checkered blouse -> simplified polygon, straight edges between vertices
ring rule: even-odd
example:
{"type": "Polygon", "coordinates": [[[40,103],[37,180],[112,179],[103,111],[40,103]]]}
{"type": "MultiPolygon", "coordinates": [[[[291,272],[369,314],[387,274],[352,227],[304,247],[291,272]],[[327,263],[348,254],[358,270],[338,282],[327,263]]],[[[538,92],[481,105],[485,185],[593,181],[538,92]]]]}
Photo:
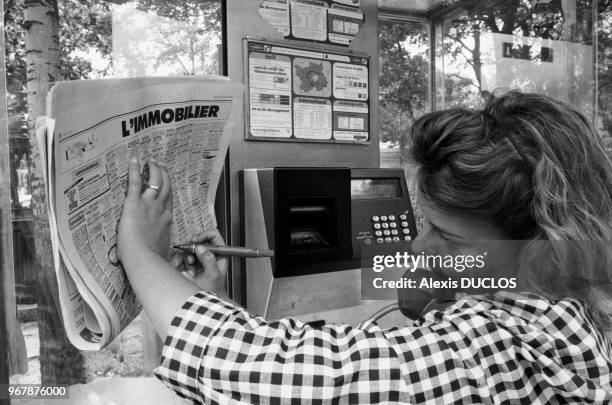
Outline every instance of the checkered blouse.
{"type": "Polygon", "coordinates": [[[291,318],[268,322],[226,302],[212,294],[201,292],[189,298],[172,322],[156,375],[179,394],[197,403],[216,404],[306,404],[419,403],[443,404],[462,403],[593,403],[612,402],[612,342],[598,332],[579,301],[567,299],[552,303],[533,295],[499,294],[493,299],[482,296],[467,296],[442,311],[431,311],[419,322],[411,326],[384,330],[372,324],[355,328],[347,325],[327,325],[315,328],[291,318]]]}

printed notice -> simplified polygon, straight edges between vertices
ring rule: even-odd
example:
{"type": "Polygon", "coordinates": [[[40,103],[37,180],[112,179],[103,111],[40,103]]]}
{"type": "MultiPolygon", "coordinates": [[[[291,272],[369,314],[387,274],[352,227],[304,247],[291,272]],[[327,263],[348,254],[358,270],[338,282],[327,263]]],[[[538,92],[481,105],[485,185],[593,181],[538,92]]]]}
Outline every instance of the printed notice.
{"type": "Polygon", "coordinates": [[[291,103],[292,99],[291,84],[291,60],[288,56],[254,52],[249,55],[249,106],[250,132],[253,137],[289,138],[292,134],[292,120],[291,103]]]}
{"type": "Polygon", "coordinates": [[[291,1],[291,33],[295,38],[319,41],[327,41],[327,4],[322,0],[298,0],[296,1],[291,1]]]}
{"type": "Polygon", "coordinates": [[[294,133],[296,138],[305,139],[321,139],[326,140],[332,138],[332,111],[331,102],[326,99],[322,99],[302,97],[296,97],[294,101],[294,133]]]}
{"type": "Polygon", "coordinates": [[[260,16],[285,38],[312,41],[344,46],[350,46],[365,20],[365,16],[360,7],[360,0],[262,0],[258,10],[260,16]]]}
{"type": "Polygon", "coordinates": [[[62,82],[55,85],[49,93],[47,102],[49,118],[37,120],[36,132],[48,200],[49,228],[64,330],[73,345],[82,350],[98,350],[115,339],[142,310],[117,254],[117,231],[125,199],[130,155],[162,162],[168,170],[173,193],[172,222],[169,238],[170,245],[176,244],[215,226],[214,201],[230,140],[232,124],[242,118],[243,86],[223,78],[211,77],[110,79],[62,82]]]}
{"type": "Polygon", "coordinates": [[[338,5],[334,5],[328,9],[328,21],[329,31],[328,36],[329,42],[349,46],[354,37],[358,33],[361,23],[363,22],[364,16],[359,8],[349,7],[338,5]]]}
{"type": "Polygon", "coordinates": [[[361,66],[353,64],[339,63],[335,63],[333,69],[333,96],[340,99],[357,100],[368,100],[368,70],[366,66],[361,66]]]}
{"type": "Polygon", "coordinates": [[[335,3],[343,4],[351,6],[358,7],[360,6],[360,0],[333,0],[334,4],[335,3]]]}
{"type": "Polygon", "coordinates": [[[262,2],[259,9],[259,14],[279,32],[282,36],[289,36],[291,32],[290,28],[289,13],[289,0],[267,0],[262,2]]]}
{"type": "Polygon", "coordinates": [[[314,51],[307,49],[270,44],[256,41],[245,41],[247,53],[249,116],[246,135],[248,139],[263,139],[281,141],[314,141],[332,143],[364,143],[369,141],[369,59],[362,56],[314,51]]]}
{"type": "Polygon", "coordinates": [[[331,63],[327,61],[301,58],[295,58],[293,62],[294,70],[294,91],[296,94],[312,96],[327,97],[331,97],[331,63]]]}
{"type": "Polygon", "coordinates": [[[336,140],[354,141],[367,140],[369,137],[368,132],[369,113],[368,104],[361,102],[357,102],[338,100],[334,102],[333,111],[333,135],[336,140]]]}

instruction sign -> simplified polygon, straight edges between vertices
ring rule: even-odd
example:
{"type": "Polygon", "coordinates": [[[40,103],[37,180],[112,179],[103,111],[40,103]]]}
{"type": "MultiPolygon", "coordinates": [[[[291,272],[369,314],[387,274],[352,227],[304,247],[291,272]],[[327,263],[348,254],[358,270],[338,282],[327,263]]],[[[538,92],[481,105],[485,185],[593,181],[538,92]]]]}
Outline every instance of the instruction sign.
{"type": "Polygon", "coordinates": [[[369,123],[369,58],[367,57],[314,51],[246,40],[246,54],[248,78],[248,112],[247,139],[263,139],[297,141],[368,143],[370,138],[369,123]]]}

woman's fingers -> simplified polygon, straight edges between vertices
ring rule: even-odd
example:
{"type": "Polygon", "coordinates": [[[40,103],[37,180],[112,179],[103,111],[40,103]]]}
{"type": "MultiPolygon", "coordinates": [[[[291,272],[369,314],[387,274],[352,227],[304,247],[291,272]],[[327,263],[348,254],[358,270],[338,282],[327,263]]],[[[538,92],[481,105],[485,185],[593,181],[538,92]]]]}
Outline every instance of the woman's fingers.
{"type": "Polygon", "coordinates": [[[175,268],[178,268],[184,263],[186,254],[179,250],[174,250],[171,256],[170,265],[175,268]]]}
{"type": "Polygon", "coordinates": [[[144,199],[152,200],[157,198],[161,193],[164,187],[168,187],[169,186],[164,186],[160,167],[155,161],[149,159],[148,163],[149,167],[149,174],[148,187],[144,191],[142,195],[144,199]]]}
{"type": "Polygon", "coordinates": [[[132,200],[136,200],[140,197],[141,189],[140,166],[139,157],[132,157],[129,162],[128,167],[128,178],[127,195],[127,199],[132,200]]]}
{"type": "Polygon", "coordinates": [[[162,184],[159,195],[159,197],[164,203],[164,210],[167,211],[172,212],[172,190],[169,172],[165,166],[160,165],[162,184]]]}
{"type": "Polygon", "coordinates": [[[214,228],[203,231],[193,238],[193,243],[208,243],[221,246],[225,245],[223,238],[218,230],[214,228]]]}
{"type": "Polygon", "coordinates": [[[215,256],[209,250],[202,246],[198,246],[195,253],[198,259],[202,264],[204,268],[204,272],[207,273],[207,278],[215,278],[220,276],[221,274],[217,266],[217,262],[215,256]]]}

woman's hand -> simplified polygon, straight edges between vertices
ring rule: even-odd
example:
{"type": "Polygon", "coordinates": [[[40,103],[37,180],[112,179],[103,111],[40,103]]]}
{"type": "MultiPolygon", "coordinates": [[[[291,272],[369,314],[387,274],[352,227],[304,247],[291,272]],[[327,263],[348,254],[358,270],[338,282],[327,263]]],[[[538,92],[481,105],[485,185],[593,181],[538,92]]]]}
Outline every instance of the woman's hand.
{"type": "MultiPolygon", "coordinates": [[[[196,248],[197,263],[195,258],[191,255],[186,255],[183,259],[184,270],[189,278],[201,288],[202,290],[215,293],[222,296],[226,296],[226,281],[228,266],[228,260],[225,256],[217,259],[214,254],[204,247],[200,246],[196,248]]],[[[190,243],[203,244],[201,243],[223,246],[225,242],[217,229],[209,229],[196,236],[190,243]]]]}
{"type": "Polygon", "coordinates": [[[123,262],[128,255],[139,255],[143,250],[147,250],[162,257],[167,259],[169,251],[170,228],[172,216],[172,195],[169,175],[166,168],[151,160],[148,162],[149,168],[149,179],[147,188],[141,193],[142,182],[140,176],[140,160],[134,156],[129,163],[127,196],[124,204],[118,232],[118,256],[123,262]]]}

